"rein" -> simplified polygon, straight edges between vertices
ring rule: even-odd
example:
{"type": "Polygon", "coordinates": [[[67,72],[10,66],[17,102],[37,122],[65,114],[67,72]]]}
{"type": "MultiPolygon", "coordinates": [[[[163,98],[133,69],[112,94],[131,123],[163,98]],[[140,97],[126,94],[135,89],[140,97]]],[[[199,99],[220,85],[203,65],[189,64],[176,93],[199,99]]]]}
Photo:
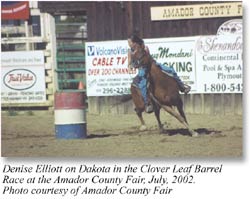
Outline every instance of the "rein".
{"type": "Polygon", "coordinates": [[[143,53],[138,59],[139,64],[141,64],[142,60],[146,54],[146,52],[144,50],[143,53]]]}
{"type": "Polygon", "coordinates": [[[146,51],[143,51],[143,52],[139,58],[137,59],[137,63],[138,65],[142,65],[146,66],[144,65],[148,66],[146,67],[150,69],[151,67],[152,62],[145,64],[146,63],[141,63],[143,62],[143,58],[148,55],[145,54],[147,54],[146,51]]]}

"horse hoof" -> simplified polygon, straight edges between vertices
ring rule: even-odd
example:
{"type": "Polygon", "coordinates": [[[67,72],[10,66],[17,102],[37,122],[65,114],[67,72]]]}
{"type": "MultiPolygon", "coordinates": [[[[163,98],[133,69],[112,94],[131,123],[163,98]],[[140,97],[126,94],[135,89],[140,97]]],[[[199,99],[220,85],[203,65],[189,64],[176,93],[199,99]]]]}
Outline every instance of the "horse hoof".
{"type": "Polygon", "coordinates": [[[199,135],[197,132],[193,131],[191,133],[192,137],[198,137],[199,135]]]}
{"type": "Polygon", "coordinates": [[[163,128],[161,128],[159,132],[161,133],[159,134],[166,134],[167,131],[163,128]]]}
{"type": "Polygon", "coordinates": [[[165,130],[169,129],[168,128],[168,125],[166,124],[165,124],[161,127],[165,130]]]}
{"type": "Polygon", "coordinates": [[[148,129],[147,128],[145,125],[142,125],[139,129],[140,131],[144,131],[148,129]]]}

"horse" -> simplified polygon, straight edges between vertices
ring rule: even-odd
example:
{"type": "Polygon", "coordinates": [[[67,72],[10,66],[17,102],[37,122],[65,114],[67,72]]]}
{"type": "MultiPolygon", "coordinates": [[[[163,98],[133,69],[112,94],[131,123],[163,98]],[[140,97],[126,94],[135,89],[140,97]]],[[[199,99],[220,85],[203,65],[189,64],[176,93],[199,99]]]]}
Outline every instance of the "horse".
{"type": "MultiPolygon", "coordinates": [[[[149,72],[148,73],[148,91],[152,104],[154,108],[154,113],[157,120],[159,129],[162,131],[164,130],[160,118],[160,109],[163,108],[167,112],[173,116],[182,124],[186,127],[192,136],[197,136],[198,134],[193,130],[189,127],[183,108],[183,102],[179,92],[179,88],[178,84],[174,78],[164,73],[157,64],[155,60],[151,56],[150,54],[146,52],[144,48],[138,47],[133,55],[131,55],[132,60],[135,60],[139,66],[148,67],[149,72]],[[173,108],[177,107],[178,112],[173,108]]],[[[131,93],[133,102],[135,106],[135,110],[138,117],[141,123],[140,130],[146,130],[145,122],[142,116],[142,114],[145,110],[144,100],[143,99],[140,90],[131,83],[131,93]]]]}

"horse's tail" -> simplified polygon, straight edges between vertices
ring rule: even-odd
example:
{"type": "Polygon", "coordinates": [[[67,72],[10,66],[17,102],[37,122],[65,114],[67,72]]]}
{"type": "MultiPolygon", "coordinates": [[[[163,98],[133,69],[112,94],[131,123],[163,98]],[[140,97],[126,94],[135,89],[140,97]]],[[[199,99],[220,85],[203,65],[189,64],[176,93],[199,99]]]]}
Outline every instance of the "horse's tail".
{"type": "Polygon", "coordinates": [[[130,94],[126,95],[122,95],[120,99],[117,101],[119,102],[117,102],[113,104],[112,104],[111,108],[113,108],[113,107],[127,102],[131,100],[132,99],[132,95],[130,94]]]}
{"type": "Polygon", "coordinates": [[[123,103],[124,103],[131,100],[132,99],[132,95],[130,94],[126,95],[121,96],[120,102],[123,103]]]}

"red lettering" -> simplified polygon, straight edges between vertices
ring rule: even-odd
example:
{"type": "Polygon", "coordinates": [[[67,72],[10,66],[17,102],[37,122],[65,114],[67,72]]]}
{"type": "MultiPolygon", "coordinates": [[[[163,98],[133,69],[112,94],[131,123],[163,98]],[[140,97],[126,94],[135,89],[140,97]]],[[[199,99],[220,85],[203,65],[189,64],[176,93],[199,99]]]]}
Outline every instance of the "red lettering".
{"type": "Polygon", "coordinates": [[[92,62],[92,65],[95,66],[112,66],[113,64],[114,57],[113,59],[113,57],[109,58],[108,58],[102,57],[104,58],[94,58],[92,62]]]}
{"type": "Polygon", "coordinates": [[[99,75],[100,71],[100,69],[89,69],[88,71],[88,75],[95,75],[93,76],[98,75],[99,75]]]}
{"type": "Polygon", "coordinates": [[[122,66],[124,64],[127,59],[127,57],[123,57],[122,60],[122,66]]]}
{"type": "Polygon", "coordinates": [[[94,66],[98,65],[96,64],[97,58],[94,58],[92,62],[92,65],[94,66]]]}
{"type": "Polygon", "coordinates": [[[102,60],[102,58],[99,58],[98,61],[97,65],[100,66],[101,66],[102,60]]]}
{"type": "Polygon", "coordinates": [[[19,81],[17,82],[29,81],[33,81],[33,76],[32,76],[28,74],[23,74],[19,73],[21,74],[9,74],[9,78],[8,83],[12,82],[16,82],[19,81]]]}
{"type": "Polygon", "coordinates": [[[119,65],[121,57],[117,57],[117,65],[119,65]]]}

